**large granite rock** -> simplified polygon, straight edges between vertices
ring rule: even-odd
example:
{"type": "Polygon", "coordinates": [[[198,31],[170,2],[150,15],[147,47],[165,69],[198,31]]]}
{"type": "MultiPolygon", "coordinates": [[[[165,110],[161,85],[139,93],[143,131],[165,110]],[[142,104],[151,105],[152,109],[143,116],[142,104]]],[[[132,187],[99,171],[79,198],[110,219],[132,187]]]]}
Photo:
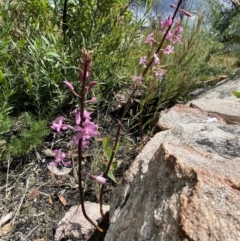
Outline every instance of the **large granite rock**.
{"type": "Polygon", "coordinates": [[[223,241],[235,241],[240,240],[240,107],[240,100],[231,95],[233,89],[240,90],[240,78],[217,86],[202,94],[186,105],[177,105],[161,114],[158,126],[162,131],[152,138],[135,160],[114,192],[110,209],[110,227],[103,241],[176,241],[180,240],[223,241]]]}
{"type": "Polygon", "coordinates": [[[225,82],[224,84],[216,86],[213,91],[208,91],[203,93],[195,99],[190,102],[190,106],[199,108],[209,112],[210,113],[216,113],[220,116],[223,117],[226,122],[231,124],[232,123],[240,123],[240,99],[238,99],[232,94],[232,90],[235,90],[240,88],[240,79],[235,79],[237,80],[225,82]]]}

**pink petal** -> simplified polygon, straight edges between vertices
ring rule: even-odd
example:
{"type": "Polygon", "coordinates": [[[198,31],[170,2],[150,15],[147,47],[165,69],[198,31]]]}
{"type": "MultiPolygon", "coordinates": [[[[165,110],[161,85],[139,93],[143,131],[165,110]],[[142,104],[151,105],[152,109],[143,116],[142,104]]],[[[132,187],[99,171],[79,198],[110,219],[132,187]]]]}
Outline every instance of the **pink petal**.
{"type": "Polygon", "coordinates": [[[90,115],[93,113],[86,111],[88,110],[84,110],[84,116],[85,120],[90,120],[91,119],[90,115]]]}
{"type": "Polygon", "coordinates": [[[134,81],[139,85],[142,83],[143,77],[141,76],[135,76],[131,79],[134,81]]]}
{"type": "Polygon", "coordinates": [[[184,15],[188,17],[192,17],[192,15],[190,13],[183,9],[180,9],[180,10],[184,15]]]}
{"type": "Polygon", "coordinates": [[[66,167],[71,165],[71,161],[62,161],[62,164],[66,167]]]}
{"type": "Polygon", "coordinates": [[[101,175],[96,177],[95,176],[95,180],[99,183],[103,185],[106,184],[107,181],[106,178],[105,178],[101,175]]]}
{"type": "Polygon", "coordinates": [[[104,178],[102,174],[98,176],[92,175],[91,173],[87,173],[87,172],[85,173],[97,182],[103,185],[106,184],[107,180],[108,179],[104,178]]]}
{"type": "Polygon", "coordinates": [[[91,102],[96,102],[97,100],[97,98],[96,97],[92,97],[91,102]]]}
{"type": "Polygon", "coordinates": [[[54,162],[49,163],[48,165],[53,167],[57,166],[57,163],[53,161],[54,162]]]}
{"type": "Polygon", "coordinates": [[[153,33],[152,33],[148,35],[145,41],[145,43],[151,43],[155,42],[155,39],[153,37],[153,33]]]}
{"type": "Polygon", "coordinates": [[[95,88],[94,87],[97,83],[97,81],[93,81],[89,84],[88,88],[88,92],[89,92],[93,89],[91,88],[95,88]]]}
{"type": "Polygon", "coordinates": [[[172,4],[170,4],[171,9],[172,8],[176,8],[175,9],[177,8],[176,5],[172,4]]]}
{"type": "Polygon", "coordinates": [[[155,52],[153,56],[154,58],[154,63],[153,61],[154,65],[160,64],[158,63],[160,62],[159,58],[155,52]]]}
{"type": "Polygon", "coordinates": [[[78,108],[73,111],[75,115],[75,121],[76,125],[79,125],[81,121],[80,112],[79,108],[78,108]]]}
{"type": "Polygon", "coordinates": [[[80,96],[74,91],[74,87],[73,86],[70,82],[66,81],[63,81],[74,95],[80,98],[80,96]]]}
{"type": "Polygon", "coordinates": [[[67,85],[68,88],[72,91],[74,91],[74,88],[72,84],[68,81],[63,81],[65,85],[67,85]]]}

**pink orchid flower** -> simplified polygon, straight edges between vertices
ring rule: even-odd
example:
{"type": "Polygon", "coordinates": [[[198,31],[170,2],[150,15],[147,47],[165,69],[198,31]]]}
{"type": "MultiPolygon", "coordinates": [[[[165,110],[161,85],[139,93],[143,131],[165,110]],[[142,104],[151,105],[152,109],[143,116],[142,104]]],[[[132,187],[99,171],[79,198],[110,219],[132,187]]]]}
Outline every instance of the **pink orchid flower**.
{"type": "Polygon", "coordinates": [[[135,76],[131,79],[134,81],[139,85],[142,83],[143,77],[144,76],[139,75],[141,76],[135,76]]]}
{"type": "Polygon", "coordinates": [[[145,43],[148,43],[153,44],[151,43],[156,42],[154,38],[153,37],[153,33],[152,33],[148,35],[147,36],[147,37],[145,41],[145,43]]]}
{"type": "Polygon", "coordinates": [[[162,78],[164,76],[165,72],[163,69],[159,69],[161,70],[158,70],[154,72],[156,77],[158,77],[162,78]]]}
{"type": "Polygon", "coordinates": [[[167,35],[166,38],[167,39],[170,41],[172,41],[172,39],[174,36],[174,35],[173,31],[170,30],[167,35]]]}
{"type": "Polygon", "coordinates": [[[77,133],[73,138],[73,142],[72,143],[73,145],[77,145],[79,140],[82,139],[82,146],[86,147],[87,143],[88,145],[88,140],[92,137],[94,137],[99,136],[99,132],[97,131],[98,127],[96,124],[90,121],[88,120],[90,119],[86,119],[84,123],[83,122],[83,127],[77,126],[75,128],[76,131],[78,131],[78,135],[77,133]]]}
{"type": "Polygon", "coordinates": [[[61,164],[66,167],[67,165],[68,167],[71,163],[71,161],[66,161],[64,160],[66,156],[67,155],[60,150],[62,149],[56,149],[55,151],[54,149],[55,160],[48,165],[51,166],[58,166],[58,164],[61,164]]]}
{"type": "Polygon", "coordinates": [[[153,64],[156,65],[160,63],[160,60],[157,54],[155,52],[153,56],[154,57],[153,64]]]}
{"type": "Polygon", "coordinates": [[[168,18],[163,21],[160,22],[161,26],[161,28],[162,30],[168,27],[172,24],[173,20],[172,21],[172,16],[169,15],[168,18]]]}
{"type": "Polygon", "coordinates": [[[168,45],[165,49],[161,49],[164,53],[165,54],[169,54],[174,53],[174,46],[168,45]]]}
{"type": "Polygon", "coordinates": [[[179,25],[177,25],[175,30],[177,34],[182,34],[184,31],[183,27],[182,27],[179,25]]]}
{"type": "Polygon", "coordinates": [[[86,172],[86,174],[97,182],[102,185],[105,185],[107,181],[107,179],[103,177],[103,174],[102,174],[98,176],[93,175],[90,173],[86,172]]]}
{"type": "Polygon", "coordinates": [[[147,61],[147,57],[146,56],[141,56],[143,57],[140,57],[139,63],[141,66],[142,64],[145,69],[146,67],[147,61]]]}
{"type": "Polygon", "coordinates": [[[63,121],[66,119],[62,116],[61,116],[54,122],[53,120],[51,127],[52,129],[57,131],[60,135],[61,131],[62,130],[60,129],[65,130],[69,128],[69,126],[65,124],[63,124],[63,121]]]}
{"type": "MultiPolygon", "coordinates": [[[[75,121],[76,125],[79,125],[81,121],[80,110],[79,108],[76,108],[73,112],[75,116],[75,121]]],[[[89,120],[91,119],[90,114],[91,116],[91,112],[89,112],[85,110],[84,111],[84,112],[83,116],[85,120],[89,120]]],[[[90,102],[89,100],[88,102],[90,102]]]]}

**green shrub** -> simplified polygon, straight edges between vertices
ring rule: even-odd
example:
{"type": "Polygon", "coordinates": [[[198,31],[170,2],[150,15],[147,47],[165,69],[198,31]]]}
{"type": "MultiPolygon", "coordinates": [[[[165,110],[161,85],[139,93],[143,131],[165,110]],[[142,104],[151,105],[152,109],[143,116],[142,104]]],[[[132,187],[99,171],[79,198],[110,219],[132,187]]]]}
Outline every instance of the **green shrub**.
{"type": "Polygon", "coordinates": [[[54,1],[54,5],[50,6],[47,0],[37,1],[33,0],[10,2],[6,0],[0,3],[0,9],[2,16],[1,22],[0,57],[0,69],[4,78],[0,84],[0,101],[12,107],[12,113],[16,116],[23,111],[29,111],[42,117],[55,115],[62,108],[73,101],[71,96],[66,93],[66,87],[61,83],[65,78],[74,82],[78,82],[78,74],[76,69],[81,47],[93,50],[94,66],[94,76],[99,82],[98,89],[95,94],[101,99],[109,100],[112,95],[110,93],[118,90],[125,82],[121,80],[126,77],[122,74],[123,69],[130,68],[133,63],[131,59],[136,56],[136,48],[132,43],[139,38],[142,21],[134,21],[133,14],[128,8],[131,2],[124,0],[91,1],[83,0],[79,2],[75,0],[69,1],[65,12],[63,1],[54,1]],[[67,13],[63,21],[63,12],[67,13]]]}
{"type": "Polygon", "coordinates": [[[1,113],[0,114],[0,160],[5,160],[8,154],[11,157],[17,157],[28,154],[31,151],[41,145],[44,139],[50,132],[47,121],[41,120],[37,120],[32,117],[28,113],[24,113],[17,118],[11,118],[1,113]]]}
{"type": "Polygon", "coordinates": [[[64,92],[62,83],[63,77],[62,72],[65,68],[69,68],[67,58],[62,43],[57,39],[59,34],[56,30],[53,24],[53,11],[46,1],[22,1],[14,2],[10,4],[8,0],[0,4],[0,10],[2,14],[1,25],[1,35],[0,44],[1,48],[0,53],[0,69],[3,77],[0,86],[0,99],[2,103],[7,103],[13,108],[12,112],[15,116],[19,115],[22,111],[29,111],[42,117],[47,114],[50,115],[57,111],[62,105],[66,98],[64,92]]]}
{"type": "MultiPolygon", "coordinates": [[[[119,0],[94,1],[82,0],[80,7],[79,1],[73,0],[68,5],[65,35],[65,41],[66,47],[71,56],[74,66],[79,56],[79,50],[83,47],[93,51],[93,57],[94,61],[93,70],[93,78],[98,80],[98,90],[95,91],[99,98],[108,102],[114,94],[117,91],[123,87],[126,81],[122,81],[127,77],[123,73],[123,71],[131,67],[137,63],[132,61],[136,58],[137,47],[133,44],[140,36],[140,26],[144,23],[140,20],[138,21],[134,20],[132,12],[128,8],[129,4],[133,1],[119,0]]],[[[75,76],[76,81],[78,81],[78,76],[75,76]]]]}

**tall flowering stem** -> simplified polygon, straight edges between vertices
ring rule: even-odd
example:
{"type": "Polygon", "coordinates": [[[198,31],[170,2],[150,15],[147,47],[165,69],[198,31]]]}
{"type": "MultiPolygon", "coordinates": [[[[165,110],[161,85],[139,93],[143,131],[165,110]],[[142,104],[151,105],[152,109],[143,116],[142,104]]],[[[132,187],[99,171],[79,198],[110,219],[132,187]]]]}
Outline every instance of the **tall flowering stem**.
{"type": "MultiPolygon", "coordinates": [[[[79,70],[79,76],[81,85],[82,84],[81,88],[80,109],[80,119],[81,119],[80,123],[80,127],[84,129],[84,116],[85,102],[86,88],[86,84],[90,74],[92,62],[91,53],[87,51],[83,48],[82,51],[83,58],[81,61],[82,69],[79,70]]],[[[79,191],[81,203],[82,213],[83,211],[84,216],[98,231],[103,232],[104,232],[87,214],[85,209],[83,193],[82,178],[82,156],[83,138],[78,139],[78,165],[79,163],[78,172],[78,181],[79,191]]]]}
{"type": "MultiPolygon", "coordinates": [[[[82,59],[80,59],[79,78],[79,83],[81,91],[80,90],[78,94],[74,89],[74,85],[65,79],[64,83],[68,88],[79,100],[79,107],[74,110],[73,112],[75,116],[75,126],[68,125],[63,123],[65,119],[62,115],[57,120],[52,122],[51,128],[56,131],[60,135],[62,130],[71,129],[75,131],[77,135],[74,135],[71,143],[73,147],[77,148],[78,154],[78,182],[81,205],[82,211],[86,219],[100,232],[105,232],[90,218],[89,218],[86,212],[84,203],[84,199],[82,181],[82,173],[86,173],[82,169],[82,152],[83,148],[87,147],[89,143],[90,138],[95,137],[99,135],[98,128],[96,124],[90,121],[91,119],[91,113],[85,110],[85,104],[96,101],[95,97],[89,100],[87,100],[86,96],[94,87],[97,83],[97,81],[88,82],[91,73],[92,61],[91,52],[86,50],[83,47],[82,51],[82,59]]],[[[66,160],[66,154],[61,151],[62,149],[54,151],[56,159],[48,165],[53,166],[61,165],[66,166],[71,165],[71,161],[66,160]]],[[[96,176],[88,173],[89,176],[99,183],[103,185],[106,183],[106,179],[101,176],[96,176]]]]}
{"type": "MultiPolygon", "coordinates": [[[[116,134],[116,137],[114,145],[112,149],[112,153],[106,169],[103,175],[106,178],[110,169],[114,157],[116,152],[118,141],[119,141],[120,133],[124,117],[128,110],[131,104],[133,98],[140,85],[143,80],[144,77],[147,73],[150,68],[154,63],[155,60],[156,62],[156,55],[159,53],[163,46],[163,44],[173,24],[175,18],[180,8],[183,1],[184,0],[179,0],[174,13],[171,19],[171,24],[169,24],[164,35],[163,36],[161,41],[158,46],[157,50],[156,50],[154,55],[149,62],[149,63],[146,64],[143,72],[140,76],[135,78],[136,84],[132,92],[129,97],[127,102],[124,108],[124,110],[120,119],[119,122],[116,134]]],[[[104,215],[103,208],[103,197],[104,185],[101,186],[100,195],[100,212],[103,218],[106,219],[108,218],[104,215]]],[[[148,42],[148,43],[153,40],[152,35],[148,37],[146,41],[148,42]]]]}

